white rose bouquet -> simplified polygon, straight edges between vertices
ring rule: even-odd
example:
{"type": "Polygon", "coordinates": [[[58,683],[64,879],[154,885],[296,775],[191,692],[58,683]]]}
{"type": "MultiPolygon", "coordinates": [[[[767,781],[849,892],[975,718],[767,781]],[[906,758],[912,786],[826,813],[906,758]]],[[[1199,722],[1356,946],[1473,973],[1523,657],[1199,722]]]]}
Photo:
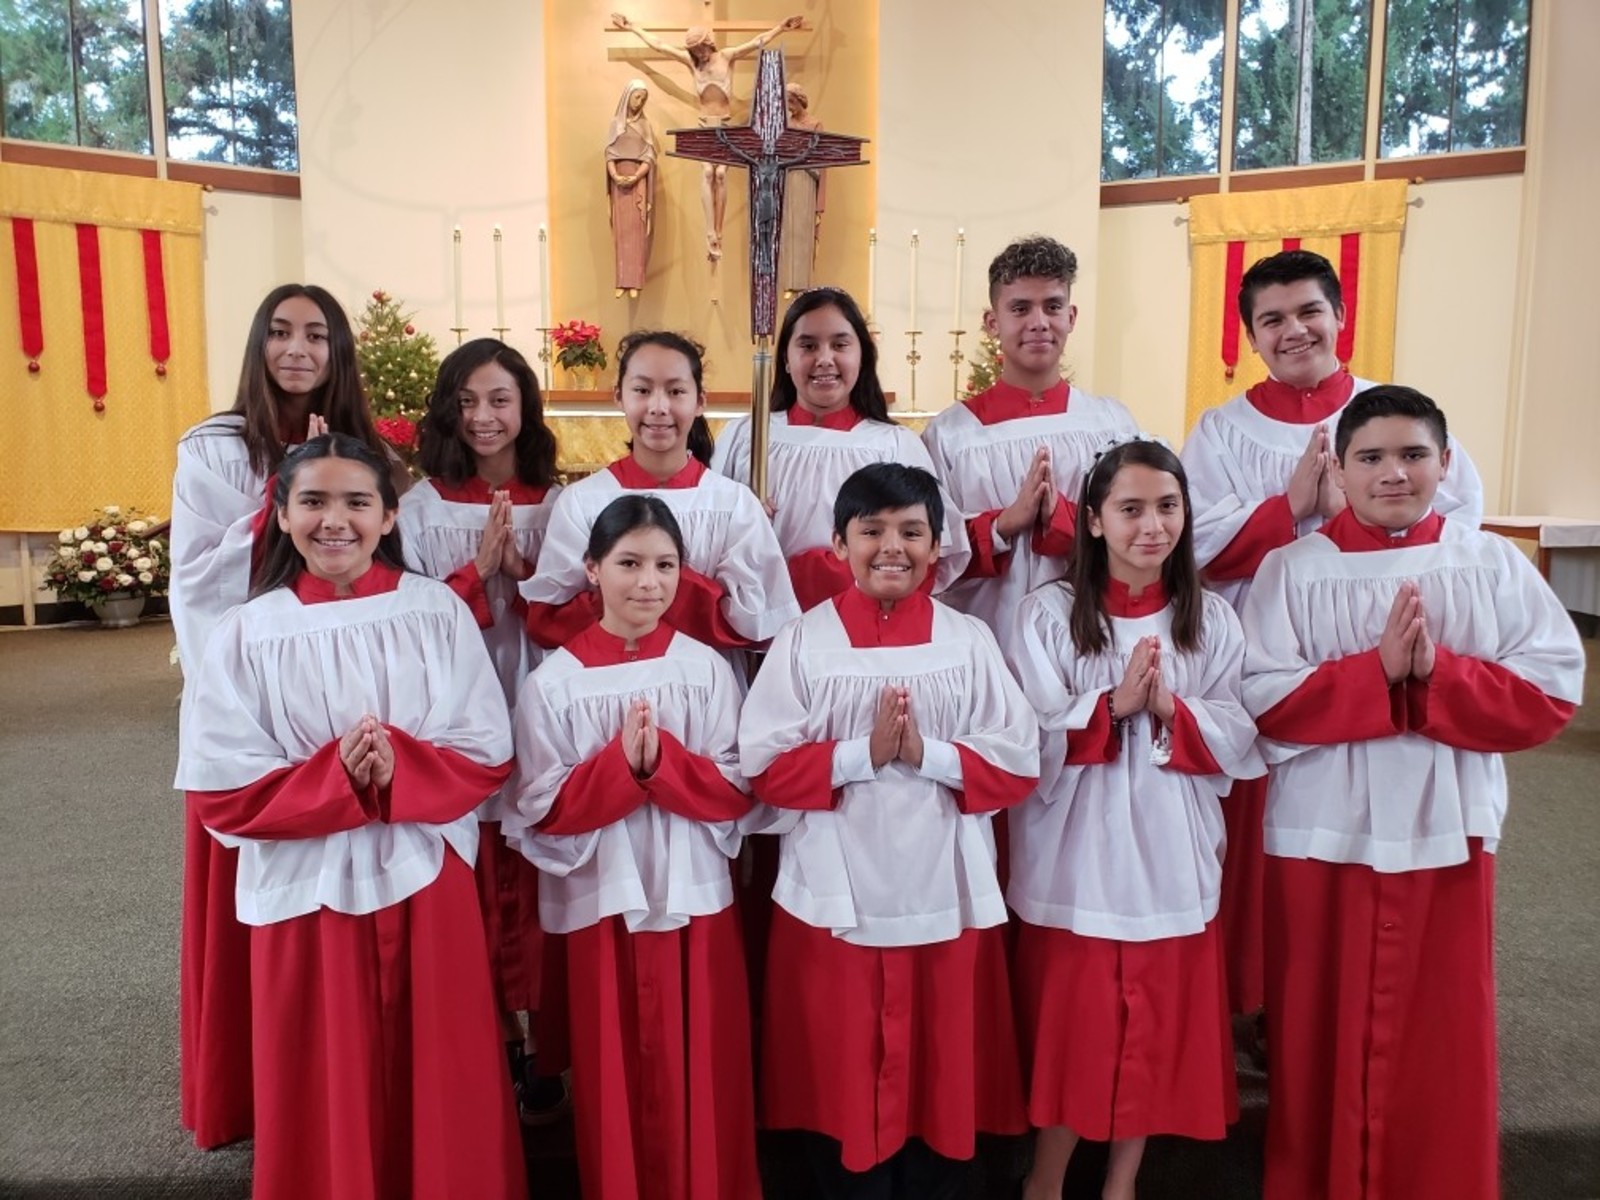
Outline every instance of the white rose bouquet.
{"type": "Polygon", "coordinates": [[[45,570],[46,581],[60,599],[80,601],[89,604],[116,595],[148,597],[166,595],[170,574],[170,553],[166,539],[152,535],[160,526],[159,518],[120,506],[106,506],[81,525],[60,531],[55,552],[45,570]]]}

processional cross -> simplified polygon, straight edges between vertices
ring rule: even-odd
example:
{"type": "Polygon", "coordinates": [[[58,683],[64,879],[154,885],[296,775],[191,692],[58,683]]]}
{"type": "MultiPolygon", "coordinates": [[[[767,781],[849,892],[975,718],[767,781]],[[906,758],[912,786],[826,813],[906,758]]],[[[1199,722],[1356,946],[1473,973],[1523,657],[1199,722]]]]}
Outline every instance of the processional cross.
{"type": "Polygon", "coordinates": [[[755,345],[752,380],[751,487],[765,500],[773,338],[775,332],[778,288],[778,255],[786,171],[863,164],[862,147],[869,139],[833,133],[788,128],[786,115],[784,55],[780,50],[762,50],[760,56],[750,123],[745,126],[711,126],[667,131],[675,140],[671,156],[748,169],[750,226],[750,303],[752,338],[755,345]]]}

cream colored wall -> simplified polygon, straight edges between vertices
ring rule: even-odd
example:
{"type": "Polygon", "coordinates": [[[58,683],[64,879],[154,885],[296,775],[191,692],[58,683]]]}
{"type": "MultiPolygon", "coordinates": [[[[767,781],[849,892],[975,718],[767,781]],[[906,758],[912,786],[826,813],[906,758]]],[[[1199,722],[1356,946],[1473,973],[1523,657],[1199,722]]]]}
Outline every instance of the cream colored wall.
{"type": "Polygon", "coordinates": [[[417,312],[417,323],[447,350],[453,345],[451,230],[462,225],[466,336],[487,336],[494,322],[493,225],[503,226],[508,340],[527,351],[537,349],[538,298],[537,227],[548,218],[545,88],[541,63],[544,5],[537,0],[458,0],[454,3],[352,4],[342,0],[296,0],[293,10],[300,145],[305,279],[328,287],[356,314],[374,289],[383,288],[417,312]]]}
{"type": "Polygon", "coordinates": [[[1530,164],[1524,186],[1529,219],[1523,240],[1524,275],[1515,327],[1519,335],[1515,382],[1522,404],[1509,423],[1516,465],[1505,505],[1516,512],[1600,519],[1600,373],[1596,370],[1595,341],[1600,322],[1600,240],[1595,234],[1594,203],[1600,192],[1600,137],[1595,133],[1594,114],[1600,110],[1600,75],[1594,70],[1594,48],[1600,44],[1600,7],[1585,0],[1541,0],[1536,9],[1534,74],[1543,84],[1530,107],[1530,164]]]}
{"type": "Polygon", "coordinates": [[[1009,240],[1035,231],[1057,237],[1078,252],[1078,328],[1069,341],[1067,361],[1079,385],[1100,391],[1096,370],[1096,331],[1103,321],[1096,295],[1107,268],[1100,253],[1099,187],[1102,19],[1100,4],[1054,0],[1012,0],[1004,4],[973,4],[966,0],[881,0],[878,175],[878,313],[886,386],[899,392],[905,408],[909,384],[906,364],[910,233],[916,228],[922,236],[917,297],[921,327],[918,408],[942,408],[952,400],[949,323],[953,311],[955,230],[964,226],[967,237],[963,302],[964,349],[973,348],[986,295],[987,263],[1009,240]]]}
{"type": "MultiPolygon", "coordinates": [[[[1503,435],[1511,376],[1511,341],[1516,293],[1517,235],[1522,213],[1522,177],[1508,176],[1413,185],[1401,257],[1396,324],[1396,380],[1416,387],[1438,400],[1483,476],[1488,508],[1495,509],[1505,471],[1503,435]]],[[[1102,274],[1099,295],[1099,376],[1105,390],[1123,400],[1146,427],[1178,444],[1183,436],[1189,296],[1186,208],[1168,203],[1104,209],[1101,213],[1102,274]]]]}
{"type": "Polygon", "coordinates": [[[300,200],[230,192],[207,193],[203,257],[208,380],[212,407],[219,412],[232,406],[250,321],[263,296],[280,283],[300,281],[304,272],[300,200]]]}

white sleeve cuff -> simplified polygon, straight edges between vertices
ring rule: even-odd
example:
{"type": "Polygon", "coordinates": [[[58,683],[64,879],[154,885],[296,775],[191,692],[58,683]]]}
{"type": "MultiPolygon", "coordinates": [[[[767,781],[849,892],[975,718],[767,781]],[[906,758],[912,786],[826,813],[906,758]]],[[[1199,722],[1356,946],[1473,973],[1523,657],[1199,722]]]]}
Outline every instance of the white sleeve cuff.
{"type": "Polygon", "coordinates": [[[964,788],[964,778],[960,756],[954,742],[924,737],[922,762],[917,774],[956,790],[964,788]]]}
{"type": "Polygon", "coordinates": [[[998,527],[997,519],[990,526],[992,548],[996,554],[1002,554],[1008,552],[1011,547],[1011,541],[1002,534],[998,527]]]}
{"type": "Polygon", "coordinates": [[[833,757],[831,787],[838,788],[850,783],[869,782],[877,778],[871,762],[870,737],[860,737],[854,739],[842,740],[836,743],[833,757]]]}

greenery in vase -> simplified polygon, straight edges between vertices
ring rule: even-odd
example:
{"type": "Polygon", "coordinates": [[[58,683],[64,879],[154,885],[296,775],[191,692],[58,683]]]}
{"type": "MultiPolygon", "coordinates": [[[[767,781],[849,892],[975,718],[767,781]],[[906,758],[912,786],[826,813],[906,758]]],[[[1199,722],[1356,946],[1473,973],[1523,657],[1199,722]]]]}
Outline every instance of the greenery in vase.
{"type": "Polygon", "coordinates": [[[608,360],[600,340],[600,326],[577,320],[573,320],[554,327],[550,333],[557,348],[556,362],[564,369],[600,371],[606,367],[608,360]]]}
{"type": "Polygon", "coordinates": [[[45,569],[45,581],[60,599],[93,604],[117,594],[139,597],[166,595],[170,577],[170,553],[166,540],[151,535],[160,526],[157,518],[132,508],[105,506],[80,525],[60,531],[54,554],[45,569]]]}

